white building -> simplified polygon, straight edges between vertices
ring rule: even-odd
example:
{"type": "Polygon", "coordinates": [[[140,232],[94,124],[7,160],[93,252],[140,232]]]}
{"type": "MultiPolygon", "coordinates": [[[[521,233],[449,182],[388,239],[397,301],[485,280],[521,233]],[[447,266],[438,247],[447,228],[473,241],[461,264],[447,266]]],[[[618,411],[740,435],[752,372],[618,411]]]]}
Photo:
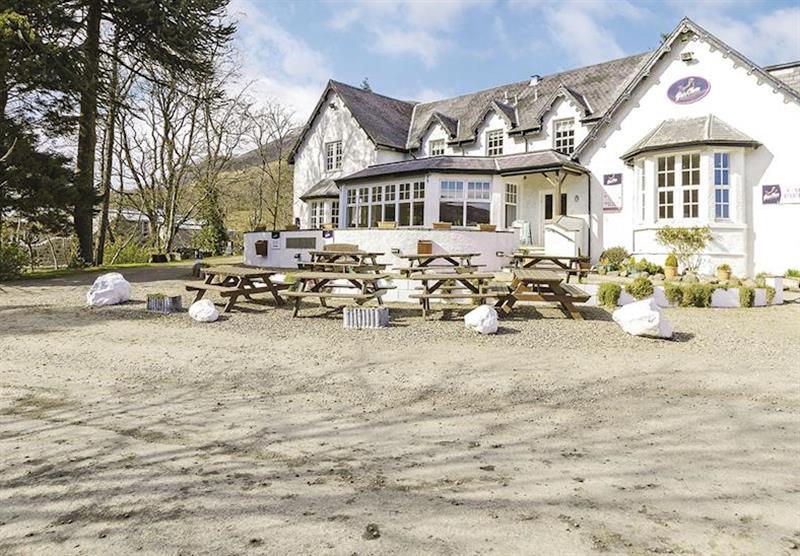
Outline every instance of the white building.
{"type": "Polygon", "coordinates": [[[515,247],[520,240],[520,223],[530,223],[530,243],[552,252],[588,253],[596,261],[605,248],[622,245],[637,257],[662,262],[667,250],[655,241],[655,233],[662,226],[710,226],[714,238],[703,257],[705,272],[725,261],[741,276],[758,272],[783,273],[788,267],[800,267],[800,173],[795,166],[800,155],[800,62],[761,68],[688,19],[684,19],[656,50],[579,69],[529,79],[454,98],[425,103],[406,102],[330,81],[291,154],[294,170],[294,211],[303,228],[316,229],[333,222],[337,242],[350,241],[371,248],[408,250],[419,237],[432,239],[444,249],[467,248],[487,253],[515,247]],[[473,229],[480,223],[496,224],[498,232],[453,233],[430,229],[435,222],[450,222],[455,229],[473,229]],[[398,230],[376,229],[379,221],[396,221],[398,230]]]}

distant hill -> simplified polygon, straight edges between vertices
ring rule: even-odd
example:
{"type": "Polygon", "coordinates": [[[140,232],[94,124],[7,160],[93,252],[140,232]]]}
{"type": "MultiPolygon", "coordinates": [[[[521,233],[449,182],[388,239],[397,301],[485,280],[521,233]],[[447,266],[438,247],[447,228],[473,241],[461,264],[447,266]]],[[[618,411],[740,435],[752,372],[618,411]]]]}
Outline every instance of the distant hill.
{"type": "MultiPolygon", "coordinates": [[[[260,159],[257,150],[253,149],[238,156],[231,162],[230,171],[242,171],[260,164],[260,159]]],[[[284,139],[284,143],[283,147],[285,154],[293,146],[299,136],[301,129],[299,127],[290,131],[284,139]]],[[[278,146],[278,142],[274,141],[266,146],[270,161],[277,161],[278,146]]]]}

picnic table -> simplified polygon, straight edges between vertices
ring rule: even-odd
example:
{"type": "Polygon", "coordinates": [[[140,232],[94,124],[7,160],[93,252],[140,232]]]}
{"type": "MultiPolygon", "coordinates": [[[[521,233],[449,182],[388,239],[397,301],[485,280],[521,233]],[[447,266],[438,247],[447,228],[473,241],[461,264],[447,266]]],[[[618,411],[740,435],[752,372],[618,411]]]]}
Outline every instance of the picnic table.
{"type": "Polygon", "coordinates": [[[311,258],[311,263],[335,263],[352,262],[361,265],[378,265],[377,258],[384,254],[381,252],[374,252],[358,250],[340,250],[326,249],[324,250],[313,250],[308,252],[311,258]]]}
{"type": "Polygon", "coordinates": [[[386,264],[367,264],[356,261],[345,261],[341,260],[336,262],[318,261],[302,261],[297,263],[298,268],[302,270],[315,271],[350,272],[379,272],[385,270],[387,266],[386,264]]]}
{"type": "Polygon", "coordinates": [[[265,293],[271,293],[277,304],[284,304],[278,292],[289,286],[273,283],[271,279],[274,275],[285,272],[281,270],[232,265],[228,266],[211,267],[201,270],[206,277],[202,283],[187,283],[185,287],[187,291],[196,291],[194,302],[199,301],[209,291],[215,291],[222,297],[228,299],[223,312],[231,312],[240,296],[254,302],[253,295],[265,293]]]}
{"type": "Polygon", "coordinates": [[[486,286],[494,277],[494,273],[464,272],[445,273],[427,272],[419,272],[409,275],[408,279],[422,282],[422,293],[410,294],[410,298],[419,299],[422,309],[423,319],[431,309],[431,299],[448,300],[464,299],[482,303],[485,299],[498,297],[497,293],[487,291],[486,286]]]}
{"type": "Polygon", "coordinates": [[[410,276],[412,273],[431,270],[437,271],[444,270],[452,270],[455,272],[472,272],[485,265],[472,264],[472,258],[480,256],[480,253],[435,253],[433,254],[401,254],[399,257],[408,261],[408,266],[403,268],[398,269],[401,275],[410,276]]]}
{"type": "Polygon", "coordinates": [[[528,269],[533,268],[541,268],[566,272],[566,282],[568,282],[571,276],[576,275],[582,277],[589,273],[590,263],[590,258],[586,256],[572,256],[548,255],[537,253],[521,251],[517,251],[512,254],[512,260],[511,264],[512,268],[528,269]]]}
{"type": "Polygon", "coordinates": [[[563,283],[561,274],[556,271],[545,269],[514,269],[511,271],[512,279],[507,286],[508,292],[496,303],[496,307],[506,314],[510,313],[517,301],[538,301],[559,303],[568,316],[577,320],[583,320],[582,315],[573,304],[587,301],[591,297],[575,286],[563,283]]]}
{"type": "Polygon", "coordinates": [[[281,293],[282,297],[294,299],[294,306],[293,317],[299,313],[300,301],[306,298],[319,298],[321,306],[326,306],[325,300],[332,298],[353,300],[356,304],[361,305],[375,298],[379,305],[383,305],[382,296],[387,292],[388,286],[378,283],[389,278],[388,274],[357,272],[300,271],[292,274],[295,282],[292,288],[281,293]],[[333,292],[332,289],[348,289],[353,291],[333,292]]]}

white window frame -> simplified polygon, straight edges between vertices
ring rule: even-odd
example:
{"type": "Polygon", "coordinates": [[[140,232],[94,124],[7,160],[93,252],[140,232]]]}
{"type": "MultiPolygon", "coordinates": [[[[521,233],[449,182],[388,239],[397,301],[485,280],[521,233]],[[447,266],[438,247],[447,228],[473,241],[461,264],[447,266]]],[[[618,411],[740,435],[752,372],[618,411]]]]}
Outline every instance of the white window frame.
{"type": "Polygon", "coordinates": [[[439,156],[445,154],[445,139],[437,139],[429,141],[428,151],[429,156],[439,156]]]}
{"type": "Polygon", "coordinates": [[[502,129],[488,130],[485,135],[486,147],[486,156],[499,156],[504,154],[504,147],[505,131],[502,129]]]}
{"type": "Polygon", "coordinates": [[[640,221],[644,222],[646,219],[646,200],[647,196],[646,173],[646,163],[642,161],[641,165],[637,165],[637,170],[638,174],[637,178],[638,188],[639,213],[640,221]]]}
{"type": "Polygon", "coordinates": [[[713,170],[712,175],[714,194],[714,220],[726,221],[731,219],[731,188],[730,183],[731,169],[731,153],[727,151],[714,151],[712,154],[712,160],[713,170]],[[720,165],[717,164],[717,156],[720,155],[720,165]],[[725,201],[719,198],[725,196],[725,201]],[[723,208],[725,215],[721,213],[723,208]],[[722,165],[723,157],[725,163],[722,165]]]}
{"type": "Polygon", "coordinates": [[[312,200],[310,203],[310,227],[313,229],[321,229],[324,222],[325,205],[324,201],[316,200],[312,200]]]}
{"type": "Polygon", "coordinates": [[[453,224],[461,227],[469,227],[473,225],[467,220],[468,208],[470,202],[474,203],[489,204],[489,223],[491,223],[491,181],[481,180],[463,181],[465,180],[442,180],[440,183],[440,202],[439,204],[441,220],[441,202],[446,202],[453,203],[458,202],[461,206],[461,220],[462,224],[453,224]]]}
{"type": "Polygon", "coordinates": [[[514,183],[505,183],[504,202],[504,219],[505,227],[508,229],[512,228],[513,221],[518,220],[518,197],[519,191],[518,184],[514,183]],[[514,207],[514,218],[509,222],[509,207],[514,207]]]}
{"type": "Polygon", "coordinates": [[[336,141],[332,141],[325,144],[326,160],[326,171],[334,171],[342,169],[343,148],[341,139],[336,141]]]}
{"type": "Polygon", "coordinates": [[[678,160],[680,155],[673,154],[656,157],[656,194],[657,216],[659,221],[675,219],[675,212],[677,184],[679,172],[678,165],[678,160]],[[672,169],[669,168],[669,160],[672,159],[672,169]],[[669,184],[669,178],[671,174],[673,184],[669,184]],[[661,168],[661,160],[664,160],[664,169],[661,168]],[[660,177],[664,176],[663,185],[660,177]],[[665,213],[662,216],[662,207],[665,213]],[[662,202],[662,192],[664,200],[662,202]]]}
{"type": "Polygon", "coordinates": [[[330,222],[334,228],[338,228],[340,220],[340,202],[337,198],[331,201],[330,208],[330,222]]]}
{"type": "Polygon", "coordinates": [[[700,167],[702,158],[700,152],[681,153],[680,162],[680,189],[681,193],[679,201],[681,208],[681,213],[683,220],[691,220],[699,218],[700,214],[700,200],[701,174],[700,167]],[[696,157],[696,165],[693,164],[696,157]]]}
{"type": "Polygon", "coordinates": [[[426,182],[418,179],[400,183],[379,185],[355,186],[345,188],[347,223],[347,227],[373,228],[381,221],[395,221],[399,227],[423,226],[425,214],[425,198],[426,182]],[[401,205],[408,205],[409,220],[407,224],[400,222],[401,205]],[[387,217],[387,207],[391,207],[394,213],[391,217],[387,217]],[[367,219],[362,225],[362,215],[367,219]],[[359,225],[353,226],[354,219],[359,225]]]}
{"type": "Polygon", "coordinates": [[[575,118],[566,118],[553,121],[553,149],[556,151],[566,155],[570,155],[574,152],[575,144],[575,118]]]}

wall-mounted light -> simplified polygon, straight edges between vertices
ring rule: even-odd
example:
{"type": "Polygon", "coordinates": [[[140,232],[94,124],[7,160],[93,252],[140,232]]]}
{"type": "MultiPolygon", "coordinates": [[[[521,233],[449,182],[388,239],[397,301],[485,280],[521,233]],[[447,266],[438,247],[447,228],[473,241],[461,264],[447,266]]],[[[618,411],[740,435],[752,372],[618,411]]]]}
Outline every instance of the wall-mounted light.
{"type": "Polygon", "coordinates": [[[391,248],[391,253],[395,255],[399,255],[401,251],[400,250],[399,248],[391,248]]]}
{"type": "Polygon", "coordinates": [[[574,197],[574,201],[577,202],[578,202],[580,198],[579,195],[576,194],[574,197]]]}
{"type": "Polygon", "coordinates": [[[293,258],[296,260],[300,260],[301,256],[301,254],[299,253],[297,253],[293,255],[293,258]]]}

